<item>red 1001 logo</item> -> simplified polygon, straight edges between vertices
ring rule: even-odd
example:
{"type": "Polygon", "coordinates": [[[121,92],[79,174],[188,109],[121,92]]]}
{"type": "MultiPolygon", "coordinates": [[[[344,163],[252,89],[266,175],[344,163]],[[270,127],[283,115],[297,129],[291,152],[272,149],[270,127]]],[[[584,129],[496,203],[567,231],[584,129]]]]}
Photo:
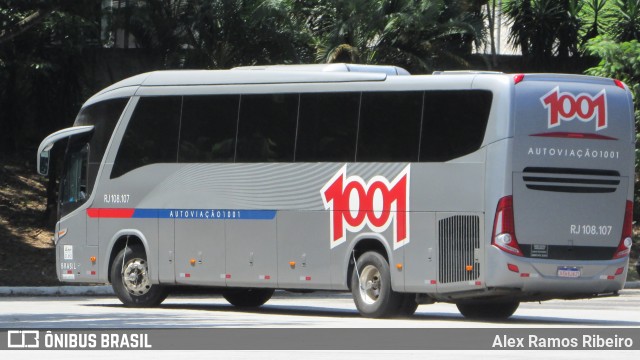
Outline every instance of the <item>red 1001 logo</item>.
{"type": "Polygon", "coordinates": [[[607,110],[606,93],[604,89],[594,96],[584,93],[576,95],[566,92],[560,92],[558,86],[551,91],[540,98],[543,105],[548,111],[548,128],[553,128],[561,125],[561,120],[570,121],[576,118],[583,122],[588,122],[595,118],[596,120],[596,131],[607,128],[608,123],[607,116],[607,110]]]}
{"type": "Polygon", "coordinates": [[[380,233],[384,231],[393,223],[393,238],[394,250],[409,242],[409,191],[410,165],[406,166],[391,182],[384,177],[379,175],[372,177],[367,183],[360,176],[352,175],[347,177],[347,165],[345,165],[320,189],[325,209],[331,210],[331,232],[330,247],[332,248],[346,241],[346,231],[357,232],[367,226],[375,232],[380,233]]]}

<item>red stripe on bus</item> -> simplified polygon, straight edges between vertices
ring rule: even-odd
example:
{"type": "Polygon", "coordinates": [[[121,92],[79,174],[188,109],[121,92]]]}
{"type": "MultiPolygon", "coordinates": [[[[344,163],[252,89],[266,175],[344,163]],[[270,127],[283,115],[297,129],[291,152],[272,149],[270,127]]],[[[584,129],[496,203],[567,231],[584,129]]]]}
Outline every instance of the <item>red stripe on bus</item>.
{"type": "Polygon", "coordinates": [[[130,218],[133,216],[135,209],[123,209],[95,208],[87,209],[87,215],[91,218],[130,218]]]}
{"type": "Polygon", "coordinates": [[[585,133],[581,133],[559,132],[550,132],[548,133],[531,134],[530,136],[542,137],[563,138],[591,139],[598,140],[619,140],[616,138],[597,134],[585,133]]]}

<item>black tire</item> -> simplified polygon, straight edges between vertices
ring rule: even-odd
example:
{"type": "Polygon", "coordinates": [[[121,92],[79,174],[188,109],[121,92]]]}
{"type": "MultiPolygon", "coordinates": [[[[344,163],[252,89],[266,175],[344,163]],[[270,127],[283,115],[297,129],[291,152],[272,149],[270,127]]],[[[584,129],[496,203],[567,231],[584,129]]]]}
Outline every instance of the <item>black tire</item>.
{"type": "Polygon", "coordinates": [[[388,263],[382,255],[376,252],[367,252],[358,258],[357,263],[357,269],[354,267],[351,280],[351,289],[355,305],[362,316],[370,318],[378,318],[391,317],[397,315],[403,300],[403,295],[392,290],[391,285],[390,269],[388,263]]]}
{"type": "Polygon", "coordinates": [[[403,298],[398,311],[398,316],[403,317],[409,317],[413,315],[417,309],[419,304],[416,301],[416,294],[409,293],[403,294],[403,298]]]}
{"type": "Polygon", "coordinates": [[[504,301],[502,302],[480,302],[458,303],[456,305],[461,314],[466,318],[472,319],[491,320],[503,320],[508,318],[513,315],[519,306],[519,301],[504,301]]]}
{"type": "Polygon", "coordinates": [[[223,297],[231,304],[237,307],[259,307],[265,304],[272,296],[275,290],[269,289],[252,288],[250,289],[235,289],[227,290],[223,292],[223,297]]]}
{"type": "Polygon", "coordinates": [[[111,266],[111,279],[113,290],[121,302],[128,307],[155,307],[161,304],[168,295],[167,289],[161,285],[151,284],[148,275],[148,267],[146,254],[143,247],[137,246],[132,246],[124,249],[118,253],[111,266]],[[130,280],[127,285],[123,279],[123,271],[137,276],[136,280],[130,280]]]}

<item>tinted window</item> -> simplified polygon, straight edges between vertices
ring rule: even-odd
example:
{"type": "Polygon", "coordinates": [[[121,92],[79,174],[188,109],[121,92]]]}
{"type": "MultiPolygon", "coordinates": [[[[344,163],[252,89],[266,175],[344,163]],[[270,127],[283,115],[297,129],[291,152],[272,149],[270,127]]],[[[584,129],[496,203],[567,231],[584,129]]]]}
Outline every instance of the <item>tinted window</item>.
{"type": "Polygon", "coordinates": [[[465,91],[429,91],[425,92],[424,114],[420,156],[420,161],[447,161],[470,153],[479,149],[483,140],[492,101],[492,93],[488,91],[472,90],[465,91]]]}
{"type": "Polygon", "coordinates": [[[148,97],[140,99],[128,125],[117,153],[111,177],[115,178],[139,167],[156,163],[175,163],[177,159],[178,135],[182,97],[148,97]]]}
{"type": "Polygon", "coordinates": [[[65,216],[85,203],[89,195],[89,190],[87,184],[88,178],[87,169],[89,146],[87,139],[83,136],[77,137],[73,136],[69,141],[65,158],[64,168],[60,183],[60,196],[59,211],[61,217],[65,216]]]}
{"type": "Polygon", "coordinates": [[[76,119],[74,124],[78,126],[93,125],[94,129],[90,136],[88,151],[87,187],[86,191],[88,195],[92,192],[99,167],[116,125],[129,99],[129,98],[115,99],[109,100],[91,105],[81,110],[76,119]]]}
{"type": "Polygon", "coordinates": [[[351,162],[355,160],[355,152],[357,125],[359,107],[360,93],[321,93],[319,94],[301,94],[300,107],[300,115],[297,140],[295,161],[299,162],[304,161],[311,162],[320,161],[343,162],[351,162]]]}
{"type": "Polygon", "coordinates": [[[423,92],[382,92],[378,93],[363,93],[361,107],[358,140],[357,161],[418,161],[418,154],[423,92]]]}
{"type": "Polygon", "coordinates": [[[238,112],[239,95],[218,95],[216,96],[198,96],[184,97],[180,130],[179,162],[234,162],[235,141],[238,112]]]}
{"type": "Polygon", "coordinates": [[[272,94],[270,95],[242,95],[238,129],[238,139],[235,162],[281,162],[293,160],[298,104],[298,94],[272,94]]]}

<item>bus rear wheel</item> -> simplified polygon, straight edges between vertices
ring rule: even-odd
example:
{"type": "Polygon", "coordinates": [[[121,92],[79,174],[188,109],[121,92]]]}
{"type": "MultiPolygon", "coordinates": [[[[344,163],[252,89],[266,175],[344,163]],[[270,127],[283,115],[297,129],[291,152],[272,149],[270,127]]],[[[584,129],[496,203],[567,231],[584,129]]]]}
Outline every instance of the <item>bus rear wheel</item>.
{"type": "Polygon", "coordinates": [[[382,318],[398,315],[403,299],[403,294],[397,293],[392,290],[391,283],[390,269],[388,263],[384,257],[379,253],[370,251],[365,253],[359,257],[352,273],[351,287],[352,293],[356,307],[362,316],[373,318],[382,318]]]}
{"type": "Polygon", "coordinates": [[[478,302],[460,303],[456,304],[457,308],[464,317],[469,319],[500,320],[506,319],[513,315],[519,306],[519,301],[506,301],[504,302],[478,302]]]}
{"type": "Polygon", "coordinates": [[[151,284],[145,250],[139,246],[133,246],[122,249],[114,259],[111,268],[111,278],[113,290],[122,303],[128,307],[154,307],[160,305],[167,296],[168,292],[163,286],[155,284],[151,284]]]}
{"type": "Polygon", "coordinates": [[[411,293],[406,293],[408,294],[403,294],[402,302],[401,302],[398,313],[398,316],[403,317],[411,317],[416,311],[419,305],[416,301],[416,295],[411,293]]]}
{"type": "Polygon", "coordinates": [[[231,304],[237,307],[259,307],[263,305],[272,297],[274,290],[272,289],[255,289],[237,289],[227,290],[223,292],[223,297],[231,304]]]}

